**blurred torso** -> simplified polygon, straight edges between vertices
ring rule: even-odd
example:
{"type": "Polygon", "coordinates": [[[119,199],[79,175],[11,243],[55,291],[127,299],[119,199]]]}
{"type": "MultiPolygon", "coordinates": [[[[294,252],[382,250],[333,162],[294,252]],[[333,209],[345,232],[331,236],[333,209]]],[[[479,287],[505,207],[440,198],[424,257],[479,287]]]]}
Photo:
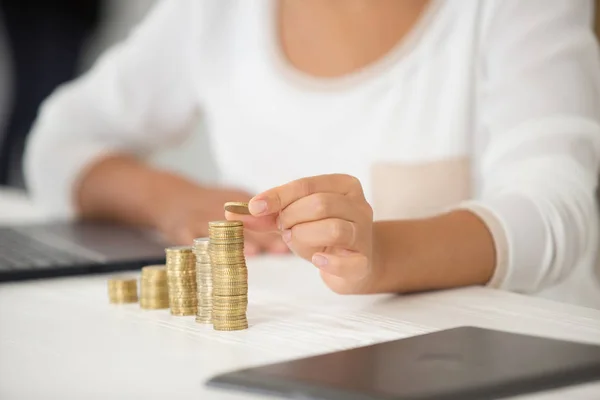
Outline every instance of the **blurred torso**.
{"type": "Polygon", "coordinates": [[[475,133],[475,55],[478,6],[465,7],[458,16],[456,7],[444,7],[440,1],[377,2],[363,19],[329,10],[318,12],[308,5],[264,0],[250,5],[238,0],[220,14],[218,27],[211,25],[210,40],[203,40],[196,64],[200,70],[197,86],[209,132],[211,145],[224,183],[256,192],[305,176],[329,173],[348,173],[360,178],[378,219],[416,217],[435,213],[472,196],[478,184],[471,179],[473,140],[475,133]],[[366,38],[356,39],[366,30],[372,31],[366,38]],[[377,21],[383,21],[379,30],[372,29],[377,21]]]}

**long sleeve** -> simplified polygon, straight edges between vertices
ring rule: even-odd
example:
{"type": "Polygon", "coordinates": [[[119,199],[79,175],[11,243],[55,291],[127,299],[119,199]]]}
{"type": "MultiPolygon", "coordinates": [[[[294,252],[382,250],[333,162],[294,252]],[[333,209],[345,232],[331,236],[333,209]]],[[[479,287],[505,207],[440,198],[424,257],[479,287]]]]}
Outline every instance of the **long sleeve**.
{"type": "Polygon", "coordinates": [[[70,217],[74,212],[72,201],[73,190],[86,167],[99,158],[111,153],[125,153],[141,157],[183,138],[190,132],[189,126],[195,120],[196,108],[192,75],[194,33],[192,17],[196,8],[193,0],[162,0],[150,13],[141,25],[134,30],[124,42],[109,50],[86,75],[59,88],[43,103],[28,142],[24,164],[28,187],[34,200],[53,216],[70,217]]]}
{"type": "Polygon", "coordinates": [[[533,293],[559,283],[580,267],[592,268],[597,249],[598,221],[595,193],[600,155],[600,67],[597,44],[591,27],[593,4],[586,0],[499,0],[491,3],[483,22],[480,104],[480,125],[490,138],[483,157],[481,172],[484,183],[481,197],[467,206],[481,216],[490,228],[496,245],[497,259],[496,271],[489,285],[519,292],[533,293]]]}

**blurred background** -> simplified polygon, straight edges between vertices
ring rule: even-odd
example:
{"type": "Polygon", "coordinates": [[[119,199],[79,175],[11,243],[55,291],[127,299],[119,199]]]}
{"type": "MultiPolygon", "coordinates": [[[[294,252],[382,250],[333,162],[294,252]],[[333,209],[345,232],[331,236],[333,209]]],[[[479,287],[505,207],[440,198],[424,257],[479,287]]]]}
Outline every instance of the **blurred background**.
{"type": "MultiPolygon", "coordinates": [[[[157,0],[0,0],[0,187],[24,188],[22,169],[22,154],[27,135],[41,103],[57,86],[74,78],[85,72],[106,48],[125,38],[128,33],[145,15],[157,0]]],[[[201,134],[202,128],[200,124],[198,133],[177,148],[166,149],[151,160],[156,164],[181,173],[196,180],[213,181],[216,177],[216,170],[207,147],[206,136],[201,134]]],[[[596,0],[596,33],[600,35],[600,0],[596,0]]]]}
{"type": "MultiPolygon", "coordinates": [[[[77,77],[91,67],[99,55],[107,48],[126,37],[129,32],[155,4],[157,0],[0,0],[0,187],[23,189],[22,154],[27,135],[36,116],[40,104],[56,87],[77,77]]],[[[166,168],[180,172],[196,180],[211,181],[216,177],[216,171],[208,150],[205,135],[197,134],[178,147],[157,154],[153,162],[166,168]]]]}

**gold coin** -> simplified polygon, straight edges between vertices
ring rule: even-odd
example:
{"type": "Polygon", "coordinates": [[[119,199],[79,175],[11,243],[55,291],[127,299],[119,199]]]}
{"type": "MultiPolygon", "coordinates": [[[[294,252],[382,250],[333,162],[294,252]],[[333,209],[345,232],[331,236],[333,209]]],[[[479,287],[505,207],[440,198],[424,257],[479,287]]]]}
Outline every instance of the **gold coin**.
{"type": "Polygon", "coordinates": [[[193,240],[194,248],[196,249],[200,249],[205,248],[208,246],[209,242],[209,238],[207,237],[203,237],[201,238],[197,238],[193,240]]]}
{"type": "Polygon", "coordinates": [[[235,221],[221,220],[219,221],[213,221],[209,222],[209,228],[230,228],[243,227],[243,223],[240,221],[235,221]]]}
{"type": "Polygon", "coordinates": [[[215,249],[210,251],[209,256],[210,254],[210,260],[211,264],[214,264],[215,260],[220,259],[236,259],[242,257],[245,259],[244,247],[236,248],[231,246],[227,246],[220,249],[215,249]]]}
{"type": "MultiPolygon", "coordinates": [[[[245,306],[248,304],[248,300],[247,295],[240,295],[244,297],[246,297],[242,300],[231,300],[233,301],[220,300],[218,301],[214,299],[213,300],[212,304],[215,306],[232,307],[240,307],[245,306]]],[[[241,297],[239,296],[230,296],[233,297],[241,297]]],[[[214,296],[217,297],[219,296],[214,296]]]]}
{"type": "Polygon", "coordinates": [[[109,293],[136,293],[137,291],[137,284],[136,286],[128,287],[109,287],[108,289],[109,293]]]}
{"type": "Polygon", "coordinates": [[[170,308],[175,310],[182,309],[188,309],[193,310],[193,314],[196,314],[197,308],[197,304],[195,301],[194,303],[188,302],[185,303],[181,302],[175,302],[171,300],[169,301],[170,307],[170,308]]]}
{"type": "Polygon", "coordinates": [[[177,293],[182,293],[193,292],[197,289],[197,285],[196,282],[191,282],[187,284],[173,284],[169,285],[169,292],[174,294],[177,293]]]}
{"type": "Polygon", "coordinates": [[[108,281],[108,287],[111,288],[123,288],[136,287],[137,285],[137,280],[132,278],[110,278],[108,281]]]}
{"type": "Polygon", "coordinates": [[[173,309],[173,307],[170,311],[171,315],[176,316],[191,316],[195,315],[195,309],[189,308],[191,309],[173,309]]]}
{"type": "Polygon", "coordinates": [[[213,291],[218,296],[217,292],[224,290],[236,289],[241,288],[248,288],[248,284],[247,284],[246,280],[241,279],[234,281],[230,280],[224,281],[218,281],[214,282],[213,291]]]}
{"type": "Polygon", "coordinates": [[[247,295],[240,295],[236,296],[215,296],[212,298],[213,302],[217,303],[224,302],[222,303],[241,302],[245,302],[249,301],[247,295]]]}
{"type": "Polygon", "coordinates": [[[222,312],[217,311],[213,310],[212,314],[212,318],[214,323],[228,324],[232,324],[239,323],[243,321],[247,321],[246,312],[242,311],[238,313],[222,312]]]}
{"type": "Polygon", "coordinates": [[[134,303],[138,301],[137,279],[127,278],[119,278],[115,277],[108,280],[107,290],[110,304],[119,304],[134,303]]]}
{"type": "Polygon", "coordinates": [[[248,321],[243,321],[239,323],[233,324],[225,324],[217,322],[215,323],[213,320],[213,328],[214,330],[223,331],[230,331],[243,330],[248,329],[249,325],[248,326],[248,321]]]}
{"type": "Polygon", "coordinates": [[[244,257],[242,256],[235,257],[214,257],[212,263],[213,271],[217,269],[225,269],[231,266],[242,266],[244,262],[244,257]]]}
{"type": "Polygon", "coordinates": [[[191,253],[193,248],[191,247],[193,246],[173,246],[165,248],[165,251],[170,254],[182,254],[191,253]]]}
{"type": "Polygon", "coordinates": [[[229,212],[237,214],[246,215],[250,215],[250,214],[247,202],[226,202],[224,206],[224,209],[229,212]]]}
{"type": "Polygon", "coordinates": [[[213,243],[215,239],[228,239],[226,238],[232,239],[239,238],[244,236],[244,231],[242,226],[238,228],[230,229],[214,229],[216,228],[209,229],[209,234],[210,242],[213,243]]]}
{"type": "Polygon", "coordinates": [[[169,308],[169,302],[168,300],[166,301],[140,301],[140,306],[142,309],[151,310],[165,309],[169,308]]]}
{"type": "Polygon", "coordinates": [[[196,260],[194,255],[194,257],[187,260],[172,260],[168,258],[167,259],[167,271],[174,269],[178,269],[187,268],[192,264],[195,264],[196,260]]]}
{"type": "Polygon", "coordinates": [[[134,303],[138,301],[138,297],[137,294],[124,295],[120,294],[116,295],[112,294],[114,295],[109,295],[109,302],[112,304],[119,304],[134,303]]]}
{"type": "Polygon", "coordinates": [[[221,318],[224,319],[236,319],[232,317],[237,315],[242,316],[246,314],[247,310],[247,305],[238,307],[222,307],[213,305],[212,310],[212,315],[215,316],[213,319],[217,318],[218,315],[226,316],[229,318],[221,318]]]}
{"type": "Polygon", "coordinates": [[[215,258],[225,258],[245,256],[244,251],[244,246],[242,242],[238,244],[234,245],[230,244],[222,245],[211,245],[214,246],[210,251],[209,254],[211,261],[211,263],[214,262],[215,258]]]}
{"type": "Polygon", "coordinates": [[[211,316],[213,323],[219,323],[223,324],[225,323],[229,324],[238,323],[242,321],[246,320],[246,316],[247,308],[243,307],[232,309],[234,308],[229,309],[213,307],[212,311],[211,316]]]}
{"type": "Polygon", "coordinates": [[[194,240],[196,257],[196,279],[197,287],[196,291],[197,299],[197,307],[195,320],[197,323],[208,324],[212,323],[212,267],[209,253],[210,241],[208,237],[194,240]]]}
{"type": "Polygon", "coordinates": [[[147,265],[149,266],[144,266],[141,270],[142,274],[153,275],[162,275],[166,273],[166,265],[147,265]]]}
{"type": "Polygon", "coordinates": [[[244,246],[244,235],[237,235],[235,236],[215,236],[211,239],[211,243],[208,249],[207,254],[210,256],[212,252],[219,251],[230,251],[243,250],[244,246]]]}
{"type": "Polygon", "coordinates": [[[169,295],[167,290],[162,291],[154,290],[143,290],[140,296],[140,298],[150,299],[161,298],[168,298],[168,294],[169,295]]]}
{"type": "Polygon", "coordinates": [[[213,288],[213,295],[220,296],[231,296],[236,295],[247,294],[248,292],[248,288],[233,289],[225,290],[221,289],[213,288]]]}
{"type": "Polygon", "coordinates": [[[217,276],[228,277],[241,275],[244,276],[248,276],[248,270],[245,265],[232,264],[234,265],[228,264],[230,265],[217,266],[211,270],[211,276],[217,276]]]}
{"type": "Polygon", "coordinates": [[[226,275],[217,273],[213,273],[212,278],[212,283],[214,288],[225,287],[243,285],[248,286],[248,279],[247,274],[242,274],[244,273],[226,275]]]}

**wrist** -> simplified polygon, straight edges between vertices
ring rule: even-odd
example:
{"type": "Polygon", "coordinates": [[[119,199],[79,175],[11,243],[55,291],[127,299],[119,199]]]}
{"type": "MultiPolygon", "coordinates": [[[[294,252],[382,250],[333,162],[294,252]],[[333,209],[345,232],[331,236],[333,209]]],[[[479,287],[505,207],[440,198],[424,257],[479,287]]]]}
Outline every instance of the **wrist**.
{"type": "Polygon", "coordinates": [[[471,285],[483,285],[491,279],[495,265],[495,250],[492,236],[484,222],[471,212],[466,210],[460,210],[426,219],[378,222],[374,226],[374,265],[380,275],[377,279],[381,281],[381,291],[392,292],[409,292],[450,288],[471,285]]]}
{"type": "Polygon", "coordinates": [[[373,279],[376,283],[374,292],[384,292],[401,293],[406,291],[406,278],[403,272],[403,266],[413,262],[408,260],[413,257],[410,253],[410,246],[404,238],[406,229],[405,225],[406,221],[383,221],[379,222],[375,222],[373,228],[373,250],[372,261],[374,274],[373,279]]]}

